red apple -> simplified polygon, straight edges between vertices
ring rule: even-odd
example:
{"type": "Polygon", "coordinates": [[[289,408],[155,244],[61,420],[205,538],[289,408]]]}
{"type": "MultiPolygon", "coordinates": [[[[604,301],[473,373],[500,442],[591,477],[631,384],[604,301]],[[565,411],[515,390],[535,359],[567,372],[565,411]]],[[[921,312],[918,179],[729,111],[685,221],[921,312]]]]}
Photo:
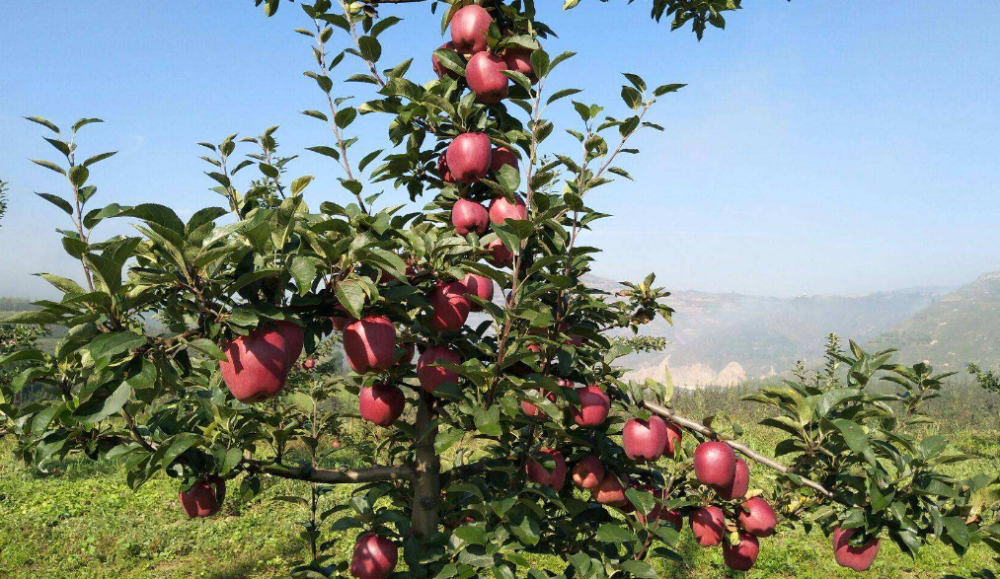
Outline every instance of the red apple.
{"type": "Polygon", "coordinates": [[[532,84],[537,83],[538,79],[534,71],[530,58],[533,51],[532,49],[517,47],[513,47],[505,50],[503,58],[508,69],[523,74],[528,77],[532,84]]]}
{"type": "Polygon", "coordinates": [[[282,332],[274,326],[263,326],[244,336],[240,336],[222,346],[227,359],[220,362],[220,368],[225,383],[236,399],[245,403],[251,403],[270,398],[278,394],[282,389],[293,362],[289,362],[290,348],[296,344],[289,344],[282,332]]]}
{"type": "Polygon", "coordinates": [[[489,225],[489,216],[487,210],[480,204],[460,197],[454,204],[451,215],[451,221],[457,233],[461,235],[465,235],[473,231],[480,235],[484,233],[489,225]]]}
{"type": "MultiPolygon", "coordinates": [[[[463,278],[463,283],[468,290],[470,295],[473,295],[487,302],[491,302],[494,294],[494,281],[486,276],[470,273],[463,278]]],[[[470,300],[470,311],[475,312],[482,311],[482,307],[474,301],[470,300]]]]}
{"type": "Polygon", "coordinates": [[[405,406],[405,398],[403,392],[394,385],[386,383],[378,383],[374,385],[362,388],[359,394],[359,412],[362,418],[383,427],[389,426],[399,418],[405,406]]]}
{"type": "Polygon", "coordinates": [[[355,372],[362,374],[374,371],[385,371],[391,367],[395,360],[396,330],[387,316],[369,316],[351,323],[345,329],[343,335],[343,346],[350,365],[355,372]]]}
{"type": "Polygon", "coordinates": [[[739,532],[739,543],[735,545],[731,545],[727,542],[722,547],[724,562],[730,569],[741,571],[747,571],[752,568],[757,558],[759,551],[759,544],[756,536],[744,532],[739,532]]]}
{"type": "Polygon", "coordinates": [[[477,5],[468,5],[455,12],[450,23],[451,37],[455,48],[458,52],[468,54],[486,50],[488,43],[487,35],[493,20],[492,16],[483,8],[477,5]]]}
{"type": "Polygon", "coordinates": [[[844,529],[838,526],[833,533],[833,546],[837,563],[841,566],[850,568],[856,571],[864,571],[870,568],[879,552],[880,541],[876,536],[859,546],[851,545],[850,540],[859,530],[852,528],[844,529]]]}
{"type": "Polygon", "coordinates": [[[572,471],[572,479],[574,484],[579,488],[587,490],[591,490],[597,488],[605,477],[606,471],[604,466],[598,457],[591,455],[580,460],[574,467],[572,471]]]}
{"type": "Polygon", "coordinates": [[[580,399],[580,409],[574,408],[571,410],[575,423],[584,427],[594,427],[603,424],[607,418],[610,408],[610,399],[607,394],[603,392],[599,386],[592,385],[576,391],[580,399]]]}
{"type": "Polygon", "coordinates": [[[538,463],[532,458],[527,462],[526,469],[528,479],[538,484],[549,487],[557,491],[563,488],[565,480],[567,468],[565,459],[560,451],[551,449],[545,449],[539,452],[550,457],[556,462],[554,468],[550,473],[543,465],[538,463]]]}
{"type": "Polygon", "coordinates": [[[744,502],[743,509],[738,516],[738,521],[743,530],[757,537],[768,537],[772,535],[777,523],[776,516],[771,506],[762,497],[753,497],[744,502]]]}
{"type": "Polygon", "coordinates": [[[471,302],[467,296],[468,290],[462,282],[454,281],[449,283],[438,283],[432,291],[429,297],[432,309],[430,324],[434,329],[444,332],[457,330],[464,325],[471,308],[471,302]]]}
{"type": "Polygon", "coordinates": [[[276,321],[275,326],[277,330],[285,340],[287,353],[288,367],[290,369],[294,366],[302,352],[304,344],[304,331],[302,327],[294,323],[286,321],[276,321]]]}
{"type": "Polygon", "coordinates": [[[682,433],[682,429],[677,425],[673,423],[666,423],[667,435],[667,443],[665,453],[666,454],[672,457],[676,455],[676,450],[681,447],[682,433]]]}
{"type": "Polygon", "coordinates": [[[392,573],[396,566],[398,558],[398,548],[388,539],[374,533],[364,533],[359,537],[354,550],[350,566],[350,574],[359,579],[385,579],[392,573]]]}
{"type": "Polygon", "coordinates": [[[483,133],[471,132],[459,134],[449,145],[446,152],[446,167],[455,180],[462,182],[474,182],[484,177],[490,168],[492,157],[492,146],[488,136],[483,133]]]}
{"type": "Polygon", "coordinates": [[[347,325],[355,320],[342,305],[337,304],[333,309],[339,313],[330,317],[330,319],[333,324],[334,331],[343,331],[347,325]]]}
{"type": "Polygon", "coordinates": [[[179,499],[183,510],[189,518],[207,517],[215,514],[219,511],[226,493],[224,480],[211,476],[194,484],[189,490],[179,493],[179,499]]]}
{"type": "Polygon", "coordinates": [[[518,196],[515,198],[516,202],[512,203],[502,196],[494,199],[490,204],[489,211],[490,221],[495,225],[501,225],[508,219],[519,220],[523,220],[527,219],[527,209],[522,199],[518,196]]]}
{"type": "Polygon", "coordinates": [[[315,359],[309,358],[303,361],[303,368],[307,370],[310,370],[316,367],[316,363],[315,359]]]}
{"type": "Polygon", "coordinates": [[[509,78],[501,73],[508,68],[503,59],[487,51],[481,51],[471,57],[466,67],[466,79],[470,89],[475,93],[478,102],[486,104],[496,104],[508,96],[509,78]]]}
{"type": "Polygon", "coordinates": [[[622,507],[630,503],[624,493],[628,485],[622,483],[618,476],[612,472],[608,472],[598,486],[591,491],[594,499],[599,503],[613,506],[622,507]]]}
{"type": "Polygon", "coordinates": [[[459,375],[455,372],[446,368],[431,365],[440,362],[458,364],[462,362],[460,355],[455,351],[444,346],[431,346],[424,351],[418,360],[416,370],[417,377],[422,389],[427,392],[434,392],[442,383],[458,383],[459,375]]]}
{"type": "Polygon", "coordinates": [[[488,260],[493,266],[500,268],[512,266],[514,257],[510,250],[505,246],[499,238],[497,238],[488,243],[486,248],[490,253],[488,260]]]}
{"type": "Polygon", "coordinates": [[[722,510],[715,506],[701,507],[693,513],[690,518],[690,525],[693,533],[698,544],[705,547],[719,545],[722,541],[723,536],[725,532],[725,520],[722,510]]]}
{"type": "Polygon", "coordinates": [[[746,463],[742,458],[736,457],[736,464],[735,473],[731,484],[717,489],[719,496],[726,500],[740,499],[745,497],[749,487],[750,473],[746,463]]]}
{"type": "Polygon", "coordinates": [[[437,168],[438,174],[441,180],[446,183],[456,183],[457,181],[451,172],[447,163],[447,154],[446,152],[438,157],[437,168]]]}
{"type": "Polygon", "coordinates": [[[341,447],[341,444],[339,440],[333,440],[331,444],[331,447],[335,449],[337,449],[341,447]]]}
{"type": "Polygon", "coordinates": [[[626,454],[631,460],[654,461],[662,456],[667,444],[667,431],[665,422],[658,416],[651,416],[649,420],[632,419],[627,422],[623,430],[623,446],[626,454]]]}
{"type": "Polygon", "coordinates": [[[416,351],[416,344],[412,342],[408,342],[400,345],[404,351],[394,363],[394,367],[402,366],[407,364],[411,364],[416,351]]]}
{"type": "Polygon", "coordinates": [[[698,445],[695,450],[693,460],[695,472],[698,479],[702,484],[718,488],[724,488],[731,484],[735,475],[736,463],[735,453],[729,445],[720,441],[707,441],[698,445]]]}
{"type": "MultiPolygon", "coordinates": [[[[525,400],[520,402],[520,408],[525,415],[530,418],[536,418],[541,417],[545,414],[537,406],[528,401],[525,400]]],[[[537,393],[554,403],[557,401],[556,395],[543,389],[539,389],[537,393]]]]}
{"type": "MultiPolygon", "coordinates": [[[[460,75],[444,66],[436,55],[432,53],[432,66],[433,70],[439,79],[444,77],[446,75],[452,78],[459,78],[460,75]]],[[[455,50],[456,48],[453,42],[449,41],[441,45],[437,50],[455,50]]]]}
{"type": "Polygon", "coordinates": [[[506,165],[511,165],[516,171],[518,168],[518,157],[506,147],[500,147],[493,149],[492,154],[490,171],[495,173],[499,172],[502,167],[506,165]]]}

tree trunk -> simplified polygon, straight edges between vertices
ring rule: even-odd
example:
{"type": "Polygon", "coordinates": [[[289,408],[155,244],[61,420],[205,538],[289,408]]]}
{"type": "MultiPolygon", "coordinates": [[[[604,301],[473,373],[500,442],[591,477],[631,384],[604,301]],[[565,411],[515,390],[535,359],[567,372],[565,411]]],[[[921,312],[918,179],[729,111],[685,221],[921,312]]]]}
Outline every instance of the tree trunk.
{"type": "Polygon", "coordinates": [[[412,518],[412,528],[417,537],[428,538],[438,531],[438,508],[440,489],[440,460],[435,451],[434,444],[438,431],[437,425],[432,425],[434,398],[428,393],[421,391],[415,427],[417,441],[414,446],[415,452],[415,471],[414,494],[412,518]]]}

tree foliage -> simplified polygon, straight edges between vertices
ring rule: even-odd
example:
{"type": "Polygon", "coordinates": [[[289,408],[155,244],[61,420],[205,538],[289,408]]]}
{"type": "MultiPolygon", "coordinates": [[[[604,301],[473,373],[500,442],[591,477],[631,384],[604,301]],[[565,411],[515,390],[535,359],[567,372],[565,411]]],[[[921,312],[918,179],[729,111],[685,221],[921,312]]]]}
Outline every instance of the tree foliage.
{"type": "MultiPolygon", "coordinates": [[[[529,0],[486,3],[495,19],[488,36],[491,51],[526,50],[535,79],[511,70],[508,100],[496,105],[479,104],[465,81],[465,57],[447,48],[433,53],[452,74],[431,82],[407,62],[383,64],[382,49],[402,20],[376,12],[385,2],[330,3],[301,4],[307,25],[295,31],[309,40],[314,64],[304,74],[317,89],[319,107],[302,114],[329,127],[330,140],[308,148],[310,162],[337,164],[343,201],[312,202],[314,177],[297,171],[296,156],[279,156],[276,126],[250,138],[234,134],[203,144],[208,176],[222,206],[202,208],[185,221],[161,203],[92,207],[97,191],[92,173],[114,152],[77,159],[77,133],[98,119],[78,120],[67,135],[45,118],[28,119],[46,128],[60,159],[33,162],[66,178],[64,194],[39,194],[66,214],[74,228],[60,231],[64,248],[83,268],[82,282],[41,273],[63,296],[7,321],[68,328],[52,353],[22,348],[0,359],[0,366],[19,365],[11,383],[0,385],[0,410],[24,460],[41,469],[72,454],[124,460],[133,489],[159,473],[175,478],[184,493],[223,481],[247,498],[259,492],[267,475],[309,481],[309,497],[283,497],[306,508],[311,556],[292,571],[303,578],[344,574],[349,564],[334,558],[323,536],[334,531],[374,532],[402,546],[402,559],[412,577],[515,577],[530,568],[526,552],[560,559],[559,572],[530,569],[531,577],[653,577],[648,557],[676,558],[677,527],[663,523],[667,510],[687,515],[711,503],[733,523],[745,509],[740,499],[724,500],[696,478],[691,461],[696,441],[719,438],[782,473],[782,485],[772,497],[790,523],[861,529],[858,540],[886,534],[912,554],[925,542],[940,537],[960,551],[989,536],[969,497],[992,478],[958,481],[941,474],[939,466],[957,460],[940,437],[917,439],[908,432],[923,419],[919,408],[941,385],[928,366],[890,366],[888,353],[830,352],[850,369],[845,382],[802,380],[762,391],[751,399],[777,409],[766,423],[788,434],[776,449],[788,465],[770,462],[735,441],[740,432],[715,432],[710,419],[697,423],[671,413],[669,385],[629,383],[615,361],[634,350],[659,347],[656,340],[617,338],[672,312],[653,274],[610,295],[582,284],[599,250],[581,244],[581,235],[605,215],[587,205],[596,189],[629,175],[622,163],[637,132],[664,130],[646,117],[683,84],[652,85],[628,72],[615,111],[579,99],[558,73],[572,53],[548,54],[538,43],[553,34],[529,0]],[[320,365],[283,359],[291,373],[280,396],[246,405],[234,398],[219,367],[232,362],[236,345],[288,326],[302,328],[306,356],[320,365]],[[405,413],[360,443],[366,464],[340,464],[332,446],[347,410],[333,403],[336,392],[357,395],[387,384],[405,390],[405,413]],[[340,347],[337,323],[385,318],[395,327],[391,361],[375,371],[342,373],[325,360],[340,347]],[[520,158],[472,184],[455,183],[439,171],[439,161],[458,134],[477,132],[520,158]],[[621,445],[624,423],[656,414],[689,430],[672,455],[649,464],[629,459],[621,445]],[[466,296],[483,314],[453,328],[437,321],[440,284],[458,282],[470,274],[484,276],[503,291],[498,301],[466,296]],[[587,456],[596,456],[627,498],[605,505],[570,484],[537,484],[587,456]],[[493,220],[490,232],[458,234],[449,219],[458,199],[527,204],[524,218],[493,220]],[[572,385],[594,385],[611,400],[611,417],[583,428],[574,417],[584,394],[572,385]],[[572,106],[580,121],[567,131],[579,143],[576,151],[558,151],[549,139],[556,128],[546,115],[552,106],[572,106]],[[449,376],[434,391],[422,387],[412,347],[422,354],[443,346],[459,359],[426,363],[449,376]],[[361,114],[386,118],[387,143],[365,151],[350,129],[361,114]],[[359,483],[350,501],[319,513],[316,502],[326,484],[359,483]],[[97,238],[94,231],[107,219],[130,219],[137,234],[97,238]],[[898,384],[905,397],[897,399],[865,391],[878,374],[898,384]],[[13,397],[30,383],[46,390],[43,401],[17,405],[13,397]],[[338,95],[346,82],[371,90],[365,103],[338,95]]],[[[710,23],[721,27],[720,11],[738,2],[656,2],[662,15],[710,23]]],[[[461,5],[431,4],[443,10],[444,27],[461,5]]],[[[272,15],[278,1],[263,2],[272,15]]]]}

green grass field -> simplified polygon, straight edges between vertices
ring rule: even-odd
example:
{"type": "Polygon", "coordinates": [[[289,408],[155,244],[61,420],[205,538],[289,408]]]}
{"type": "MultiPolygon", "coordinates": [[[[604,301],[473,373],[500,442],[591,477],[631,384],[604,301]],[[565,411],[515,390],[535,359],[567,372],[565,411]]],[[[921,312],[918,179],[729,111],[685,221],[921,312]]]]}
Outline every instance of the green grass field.
{"type": "MultiPolygon", "coordinates": [[[[179,509],[174,482],[161,475],[135,493],[126,486],[123,471],[117,464],[74,461],[63,464],[59,472],[47,475],[27,471],[13,460],[10,441],[0,444],[0,577],[12,579],[51,577],[82,579],[115,577],[163,579],[197,577],[217,579],[284,577],[293,562],[305,557],[306,542],[298,536],[305,513],[302,508],[274,499],[282,495],[309,493],[307,484],[270,479],[263,494],[249,502],[240,502],[231,491],[221,514],[206,520],[188,520],[179,509]]],[[[974,571],[994,566],[990,551],[980,544],[973,547],[963,560],[938,543],[924,550],[914,562],[886,540],[874,568],[862,576],[836,566],[826,538],[816,531],[808,535],[797,529],[783,528],[777,536],[763,541],[758,565],[747,576],[813,579],[859,576],[878,578],[969,576],[974,571]]],[[[722,564],[720,550],[697,548],[686,531],[680,548],[686,563],[654,562],[662,577],[702,579],[733,576],[722,564]]],[[[975,428],[949,434],[959,449],[984,458],[957,466],[956,475],[1000,469],[998,430],[975,428]]],[[[758,448],[772,448],[774,436],[759,427],[748,427],[745,439],[758,448]]],[[[335,536],[337,557],[348,558],[354,536],[343,533],[335,536]]],[[[345,499],[351,489],[342,485],[323,498],[323,508],[345,499]]],[[[680,399],[677,405],[693,412],[706,400],[680,399]]],[[[983,504],[995,504],[996,495],[982,495],[983,504]]],[[[726,399],[719,399],[709,406],[726,407],[726,399]]],[[[768,484],[760,469],[754,469],[759,481],[768,484]]]]}

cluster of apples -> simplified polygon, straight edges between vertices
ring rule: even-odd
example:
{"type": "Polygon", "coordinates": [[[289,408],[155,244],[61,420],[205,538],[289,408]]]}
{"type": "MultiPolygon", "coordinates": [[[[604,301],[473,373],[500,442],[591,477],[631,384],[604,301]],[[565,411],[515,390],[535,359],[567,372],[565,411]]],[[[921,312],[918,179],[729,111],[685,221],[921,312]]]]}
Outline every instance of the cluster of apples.
{"type": "MultiPolygon", "coordinates": [[[[522,73],[533,83],[538,81],[530,61],[531,50],[523,47],[513,47],[505,49],[501,54],[495,54],[489,50],[488,36],[490,27],[494,20],[487,10],[477,5],[468,5],[455,12],[450,23],[451,41],[444,44],[439,49],[453,50],[466,57],[465,78],[469,87],[475,94],[479,102],[490,105],[496,104],[508,96],[509,78],[502,72],[507,70],[522,73]]],[[[432,55],[432,67],[439,78],[446,76],[458,76],[443,65],[437,57],[432,55]]]]}
{"type": "Polygon", "coordinates": [[[737,457],[730,445],[720,441],[706,441],[696,447],[693,459],[696,478],[702,484],[714,489],[719,498],[727,501],[742,500],[737,514],[735,526],[728,526],[723,510],[718,505],[708,505],[695,510],[690,516],[690,526],[698,544],[704,547],[722,545],[724,562],[730,569],[747,571],[755,564],[759,551],[758,539],[771,536],[777,523],[776,516],[771,506],[761,497],[754,497],[744,500],[749,489],[750,473],[745,460],[737,457]],[[722,541],[727,531],[731,532],[729,541],[722,541]]]}

